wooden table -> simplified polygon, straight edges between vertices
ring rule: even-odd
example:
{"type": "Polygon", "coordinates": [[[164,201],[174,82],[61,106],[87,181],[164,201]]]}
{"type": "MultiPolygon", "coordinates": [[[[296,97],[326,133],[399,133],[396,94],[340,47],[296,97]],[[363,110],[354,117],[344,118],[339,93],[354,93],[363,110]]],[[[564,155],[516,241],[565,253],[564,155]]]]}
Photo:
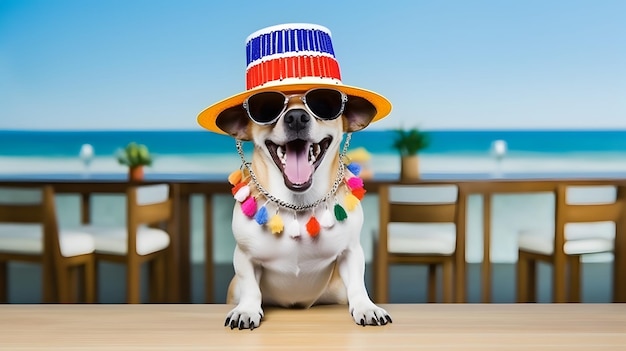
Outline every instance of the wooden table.
{"type": "Polygon", "coordinates": [[[231,330],[223,326],[226,313],[232,306],[222,305],[0,305],[0,349],[7,350],[262,350],[400,350],[416,349],[439,350],[622,350],[626,347],[626,304],[535,304],[531,305],[477,304],[425,304],[395,305],[384,305],[393,317],[393,324],[380,327],[360,327],[353,322],[345,305],[321,306],[306,310],[266,309],[266,317],[260,328],[253,330],[231,330]]]}

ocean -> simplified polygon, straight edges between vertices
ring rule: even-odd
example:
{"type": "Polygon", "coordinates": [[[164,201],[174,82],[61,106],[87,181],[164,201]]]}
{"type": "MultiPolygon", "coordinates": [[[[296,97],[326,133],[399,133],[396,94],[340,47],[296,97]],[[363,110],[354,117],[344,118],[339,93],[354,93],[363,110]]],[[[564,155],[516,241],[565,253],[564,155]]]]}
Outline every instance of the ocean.
{"type": "MultiPolygon", "coordinates": [[[[556,174],[574,177],[599,176],[626,178],[626,130],[554,130],[544,131],[522,130],[481,130],[471,131],[437,130],[428,132],[431,145],[420,153],[420,172],[426,177],[453,176],[457,174],[478,174],[482,177],[504,177],[522,174],[526,176],[545,177],[556,174]],[[507,147],[506,154],[498,162],[490,150],[495,140],[505,140],[507,147]]],[[[234,142],[230,137],[203,131],[0,131],[0,177],[39,174],[49,175],[74,173],[95,174],[124,174],[128,168],[117,163],[115,155],[118,150],[133,141],[147,145],[154,157],[153,164],[145,173],[209,175],[225,176],[240,165],[234,142]],[[96,155],[88,167],[78,157],[82,144],[91,144],[96,155]]],[[[530,226],[553,228],[554,200],[550,194],[503,194],[493,197],[492,229],[493,237],[491,259],[495,262],[511,263],[517,259],[516,235],[519,230],[530,226]]],[[[371,155],[370,166],[374,174],[397,174],[399,170],[399,157],[392,147],[393,131],[367,130],[353,133],[350,149],[365,148],[371,155]]],[[[217,262],[230,262],[235,242],[229,232],[230,226],[229,209],[223,208],[232,206],[232,199],[227,195],[216,197],[218,218],[224,218],[215,223],[216,232],[214,257],[217,262]]],[[[468,238],[467,257],[469,262],[480,262],[482,255],[481,233],[482,197],[471,196],[468,203],[468,238]]],[[[94,199],[93,218],[108,223],[124,221],[123,198],[114,196],[99,196],[94,199]]],[[[362,242],[368,261],[372,258],[372,240],[377,227],[377,196],[369,193],[363,202],[366,218],[362,235],[362,242]]],[[[192,198],[192,260],[203,261],[202,211],[200,198],[192,198]]],[[[78,200],[70,195],[62,195],[57,198],[61,225],[71,226],[79,222],[78,200]]],[[[611,259],[605,255],[596,260],[611,259]]]]}
{"type": "MultiPolygon", "coordinates": [[[[82,144],[91,144],[96,154],[88,169],[92,172],[125,172],[125,167],[118,165],[114,157],[117,151],[132,141],[148,145],[154,157],[154,163],[146,172],[169,173],[228,173],[239,166],[239,160],[231,137],[204,131],[0,131],[0,174],[74,172],[85,171],[85,165],[77,158],[82,144]]],[[[605,130],[601,131],[557,130],[544,131],[504,130],[478,130],[474,131],[428,131],[431,145],[420,153],[420,168],[423,173],[490,173],[497,167],[503,172],[534,172],[538,173],[563,172],[579,173],[592,172],[626,172],[626,130],[614,131],[605,130]],[[490,149],[494,140],[506,140],[507,153],[497,165],[490,149]]],[[[365,148],[371,155],[371,167],[375,173],[397,173],[399,169],[398,157],[391,145],[394,131],[365,131],[353,133],[350,149],[365,148]]]]}

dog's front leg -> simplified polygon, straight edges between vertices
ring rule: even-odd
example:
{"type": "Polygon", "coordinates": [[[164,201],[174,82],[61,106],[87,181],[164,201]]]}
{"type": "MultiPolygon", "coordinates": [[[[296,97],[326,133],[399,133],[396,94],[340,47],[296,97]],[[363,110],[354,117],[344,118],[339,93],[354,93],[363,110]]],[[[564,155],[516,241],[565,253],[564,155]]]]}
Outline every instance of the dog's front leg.
{"type": "Polygon", "coordinates": [[[253,329],[259,326],[264,314],[261,306],[262,302],[262,297],[259,285],[262,270],[260,266],[254,264],[248,255],[237,246],[235,250],[233,261],[236,277],[236,282],[234,288],[234,295],[237,306],[228,313],[224,326],[230,326],[232,329],[236,327],[240,329],[253,329]]]}
{"type": "Polygon", "coordinates": [[[368,325],[384,325],[393,321],[387,311],[379,307],[372,302],[367,293],[364,282],[365,262],[363,251],[360,243],[352,245],[339,256],[338,261],[338,266],[340,275],[346,287],[350,313],[356,323],[363,326],[368,325]]]}

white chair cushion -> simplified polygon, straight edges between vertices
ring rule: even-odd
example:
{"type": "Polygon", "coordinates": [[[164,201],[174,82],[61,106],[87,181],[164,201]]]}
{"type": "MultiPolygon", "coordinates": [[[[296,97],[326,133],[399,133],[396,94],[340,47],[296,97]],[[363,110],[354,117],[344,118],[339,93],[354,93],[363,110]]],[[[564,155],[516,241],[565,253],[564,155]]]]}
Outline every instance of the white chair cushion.
{"type": "MultiPolygon", "coordinates": [[[[43,250],[43,226],[39,224],[32,224],[11,223],[7,224],[0,224],[0,252],[9,252],[23,254],[42,254],[43,250]]],[[[79,255],[93,253],[95,249],[95,245],[94,240],[91,235],[77,230],[71,230],[61,229],[59,232],[59,237],[61,254],[65,257],[71,257],[79,255]]]]}
{"type": "Polygon", "coordinates": [[[565,234],[566,240],[577,240],[593,238],[600,238],[608,240],[614,240],[615,238],[616,227],[614,222],[607,221],[603,222],[581,223],[565,223],[565,234]]]}
{"type": "MultiPolygon", "coordinates": [[[[614,241],[608,234],[588,235],[593,233],[585,231],[569,230],[566,226],[566,241],[564,245],[564,252],[569,255],[579,255],[595,253],[610,252],[614,250],[614,241]]],[[[531,230],[520,231],[518,239],[518,245],[521,250],[550,255],[554,253],[554,236],[551,231],[531,230]]]]}
{"type": "MultiPolygon", "coordinates": [[[[127,242],[127,231],[126,227],[107,227],[101,226],[88,225],[80,227],[80,230],[87,232],[93,235],[95,242],[95,248],[96,252],[124,255],[128,253],[127,242]]],[[[140,226],[137,231],[137,237],[136,250],[139,255],[145,255],[162,250],[168,247],[170,243],[170,238],[166,231],[159,229],[152,228],[145,226],[140,226]]]]}
{"type": "Polygon", "coordinates": [[[400,254],[421,254],[450,255],[454,253],[456,241],[455,225],[451,223],[416,224],[400,223],[390,223],[388,229],[388,252],[400,254]]]}

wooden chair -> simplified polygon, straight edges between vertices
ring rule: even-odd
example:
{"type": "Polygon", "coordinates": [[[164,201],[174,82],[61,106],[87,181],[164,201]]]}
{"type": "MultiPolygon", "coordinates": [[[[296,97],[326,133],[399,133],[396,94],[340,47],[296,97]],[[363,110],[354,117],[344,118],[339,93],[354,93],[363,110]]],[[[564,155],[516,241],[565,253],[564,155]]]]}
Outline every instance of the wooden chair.
{"type": "Polygon", "coordinates": [[[80,229],[94,236],[96,261],[108,261],[124,264],[126,268],[126,293],[127,303],[141,303],[140,282],[141,268],[144,263],[149,264],[150,296],[150,302],[165,302],[177,300],[176,267],[173,247],[175,222],[173,203],[174,199],[174,185],[162,184],[153,185],[138,185],[129,187],[126,193],[126,226],[111,226],[83,225],[80,229]]]}
{"type": "Polygon", "coordinates": [[[609,185],[559,185],[556,192],[555,229],[524,230],[520,232],[518,237],[519,255],[517,266],[517,302],[536,302],[536,267],[538,260],[553,265],[553,302],[581,302],[581,256],[587,254],[613,252],[616,229],[626,210],[626,187],[609,185]]]}
{"type": "Polygon", "coordinates": [[[75,291],[72,287],[75,282],[77,270],[82,269],[84,275],[82,287],[83,300],[88,303],[95,302],[95,263],[93,254],[95,247],[93,238],[88,234],[79,231],[59,229],[56,215],[53,189],[49,186],[42,187],[0,187],[3,195],[0,199],[0,302],[7,302],[8,262],[14,261],[36,263],[42,265],[43,288],[42,301],[46,303],[59,302],[65,303],[78,301],[75,291]]]}
{"type": "Polygon", "coordinates": [[[374,273],[375,299],[378,303],[388,303],[388,267],[393,264],[424,264],[428,266],[428,302],[436,302],[436,266],[442,266],[443,303],[463,300],[465,286],[457,286],[453,291],[455,267],[458,259],[463,259],[465,247],[465,197],[457,185],[445,184],[442,185],[382,185],[379,190],[380,227],[375,253],[375,269],[374,273]]]}

